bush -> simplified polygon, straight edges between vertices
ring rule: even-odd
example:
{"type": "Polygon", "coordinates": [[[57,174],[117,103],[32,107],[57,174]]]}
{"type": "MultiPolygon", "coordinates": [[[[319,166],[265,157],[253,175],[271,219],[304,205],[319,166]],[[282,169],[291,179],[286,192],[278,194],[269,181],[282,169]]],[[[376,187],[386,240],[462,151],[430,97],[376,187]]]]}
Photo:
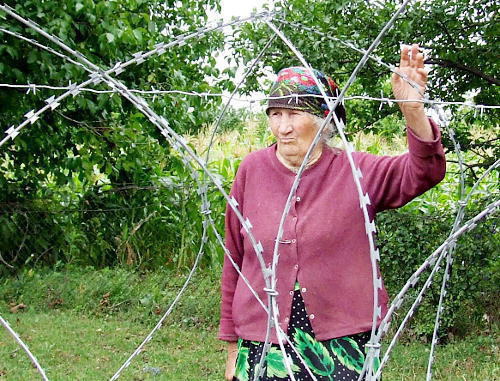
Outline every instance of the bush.
{"type": "MultiPolygon", "coordinates": [[[[479,224],[472,231],[461,236],[457,243],[444,305],[445,309],[440,324],[440,335],[453,334],[463,335],[472,329],[488,330],[489,325],[498,323],[500,286],[498,269],[499,263],[497,255],[499,245],[498,230],[498,217],[493,216],[479,224]]],[[[377,217],[378,241],[381,251],[381,269],[388,292],[394,297],[414,272],[424,261],[449,235],[455,216],[452,212],[426,214],[411,212],[406,208],[382,213],[377,217]]],[[[432,337],[436,309],[438,305],[443,272],[445,264],[444,259],[441,269],[424,297],[424,301],[409,331],[410,336],[422,338],[426,340],[432,337]]],[[[410,306],[431,270],[425,270],[415,288],[409,290],[404,306],[410,306]]],[[[485,204],[478,204],[467,211],[464,222],[482,210],[485,204]]]]}

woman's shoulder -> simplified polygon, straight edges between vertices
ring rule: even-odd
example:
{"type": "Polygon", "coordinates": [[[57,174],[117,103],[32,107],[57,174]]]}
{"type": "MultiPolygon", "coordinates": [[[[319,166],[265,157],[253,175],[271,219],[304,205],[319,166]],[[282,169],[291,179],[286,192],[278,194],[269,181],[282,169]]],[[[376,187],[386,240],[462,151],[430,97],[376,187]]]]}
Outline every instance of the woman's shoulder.
{"type": "MultiPolygon", "coordinates": [[[[371,168],[381,163],[393,160],[398,156],[377,155],[369,152],[361,151],[351,151],[351,154],[354,161],[355,166],[366,170],[371,168]]],[[[343,149],[336,147],[329,147],[330,155],[332,162],[341,167],[350,165],[349,161],[349,155],[347,151],[343,149]]]]}

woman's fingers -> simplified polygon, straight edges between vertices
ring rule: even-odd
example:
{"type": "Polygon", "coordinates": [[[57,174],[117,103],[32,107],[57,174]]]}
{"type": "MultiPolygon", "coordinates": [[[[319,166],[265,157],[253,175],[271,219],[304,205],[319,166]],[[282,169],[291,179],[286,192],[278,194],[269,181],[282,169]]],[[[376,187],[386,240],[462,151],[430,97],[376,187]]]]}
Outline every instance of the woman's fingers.
{"type": "Polygon", "coordinates": [[[407,45],[403,45],[401,51],[400,64],[400,68],[410,66],[409,48],[407,45]]]}
{"type": "MultiPolygon", "coordinates": [[[[419,45],[417,44],[412,44],[411,51],[411,66],[414,67],[418,67],[419,59],[419,54],[422,54],[420,53],[419,52],[419,45]]],[[[422,63],[423,61],[423,54],[422,56],[422,63]]]]}
{"type": "Polygon", "coordinates": [[[405,45],[402,46],[401,51],[400,63],[399,67],[402,68],[408,67],[415,68],[419,68],[424,67],[424,55],[419,50],[419,44],[412,44],[411,46],[405,45]]]}
{"type": "Polygon", "coordinates": [[[424,66],[424,54],[422,53],[417,53],[415,62],[417,68],[423,68],[424,66]]]}
{"type": "Polygon", "coordinates": [[[422,80],[425,81],[427,80],[430,70],[430,69],[424,67],[422,68],[418,68],[417,71],[419,74],[422,80]]]}
{"type": "Polygon", "coordinates": [[[394,95],[398,99],[420,99],[423,92],[425,92],[429,71],[425,66],[424,62],[425,58],[423,53],[421,52],[418,44],[413,44],[411,45],[403,45],[401,48],[401,53],[400,64],[393,74],[391,80],[394,95]],[[412,84],[408,83],[408,79],[412,84]]]}

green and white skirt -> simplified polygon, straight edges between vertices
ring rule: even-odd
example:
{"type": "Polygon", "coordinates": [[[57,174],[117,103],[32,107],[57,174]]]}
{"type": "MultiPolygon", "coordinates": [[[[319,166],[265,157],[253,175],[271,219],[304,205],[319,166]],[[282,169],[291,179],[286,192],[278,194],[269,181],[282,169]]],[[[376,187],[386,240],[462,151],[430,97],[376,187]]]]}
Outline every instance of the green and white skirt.
{"type": "MultiPolygon", "coordinates": [[[[322,341],[315,340],[315,336],[306,311],[304,302],[299,287],[295,287],[290,321],[288,327],[288,336],[305,363],[318,381],[329,380],[356,381],[363,367],[365,359],[365,352],[364,348],[370,337],[370,332],[364,332],[339,338],[322,341]]],[[[264,343],[239,339],[238,344],[238,354],[236,362],[236,370],[233,381],[252,381],[261,356],[264,343]]],[[[277,344],[272,344],[264,363],[265,369],[261,381],[281,381],[290,380],[288,373],[284,364],[282,352],[277,344]]],[[[285,350],[292,363],[292,369],[295,380],[300,381],[313,380],[304,365],[290,345],[284,344],[285,350]]]]}

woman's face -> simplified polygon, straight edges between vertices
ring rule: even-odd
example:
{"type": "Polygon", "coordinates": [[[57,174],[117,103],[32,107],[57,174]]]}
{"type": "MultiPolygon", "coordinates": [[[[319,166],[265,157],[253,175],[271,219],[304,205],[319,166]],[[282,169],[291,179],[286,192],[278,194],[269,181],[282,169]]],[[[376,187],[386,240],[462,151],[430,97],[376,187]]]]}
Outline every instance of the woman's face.
{"type": "MultiPolygon", "coordinates": [[[[281,108],[271,108],[269,111],[269,123],[271,130],[277,141],[277,148],[280,155],[291,164],[295,166],[300,165],[317,132],[317,126],[315,122],[315,118],[310,114],[306,112],[297,110],[281,108]]],[[[317,147],[321,148],[321,143],[317,147]]]]}

